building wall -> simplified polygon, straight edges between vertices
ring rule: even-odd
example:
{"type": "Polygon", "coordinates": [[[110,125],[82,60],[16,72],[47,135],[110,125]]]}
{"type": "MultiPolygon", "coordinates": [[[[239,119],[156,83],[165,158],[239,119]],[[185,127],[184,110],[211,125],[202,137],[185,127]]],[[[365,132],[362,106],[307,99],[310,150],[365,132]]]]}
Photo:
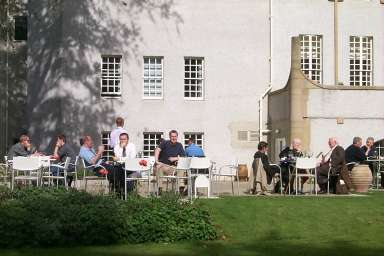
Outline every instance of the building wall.
{"type": "MultiPolygon", "coordinates": [[[[237,158],[243,163],[250,163],[258,142],[239,142],[236,135],[238,130],[258,130],[258,98],[269,85],[269,54],[270,46],[269,1],[265,0],[182,0],[166,2],[162,5],[155,1],[99,1],[95,0],[79,1],[74,0],[56,1],[43,0],[30,2],[32,36],[29,41],[29,102],[28,113],[31,133],[42,149],[48,146],[52,137],[59,132],[65,132],[72,142],[77,142],[81,134],[90,134],[99,142],[101,132],[113,129],[115,116],[122,116],[126,121],[126,127],[133,142],[140,151],[143,145],[143,132],[148,131],[168,133],[169,129],[177,129],[182,137],[183,132],[204,132],[204,148],[208,156],[220,163],[230,162],[232,158],[237,158]],[[123,67],[122,95],[120,99],[101,99],[100,94],[100,57],[104,54],[122,54],[123,67]],[[203,101],[189,101],[183,99],[183,64],[185,56],[205,57],[205,96],[203,101]],[[143,100],[143,56],[164,56],[164,97],[160,100],[143,100]]],[[[322,34],[324,39],[323,52],[324,84],[333,84],[333,11],[331,2],[320,0],[272,0],[272,84],[276,90],[285,86],[289,76],[290,68],[291,37],[301,34],[322,34]]],[[[374,37],[375,70],[382,70],[383,34],[379,26],[369,26],[383,21],[383,6],[376,1],[345,0],[340,6],[341,19],[340,26],[340,60],[341,80],[347,84],[347,73],[348,39],[350,34],[362,34],[371,33],[374,37]],[[371,17],[360,21],[362,25],[351,26],[359,16],[371,17]]],[[[375,84],[384,84],[384,72],[375,72],[375,84]]]]}

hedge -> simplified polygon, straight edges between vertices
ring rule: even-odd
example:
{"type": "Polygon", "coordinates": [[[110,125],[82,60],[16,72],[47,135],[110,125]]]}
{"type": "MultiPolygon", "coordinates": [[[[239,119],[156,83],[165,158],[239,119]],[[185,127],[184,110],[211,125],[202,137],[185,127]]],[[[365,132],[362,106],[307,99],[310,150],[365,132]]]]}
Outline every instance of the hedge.
{"type": "Polygon", "coordinates": [[[158,198],[143,198],[133,194],[125,201],[106,195],[93,195],[75,190],[67,191],[63,189],[37,188],[24,188],[12,192],[7,189],[1,188],[0,193],[0,247],[35,247],[93,245],[120,243],[171,242],[182,240],[210,240],[215,239],[217,235],[208,211],[202,208],[199,204],[184,202],[174,195],[168,194],[158,198]]]}

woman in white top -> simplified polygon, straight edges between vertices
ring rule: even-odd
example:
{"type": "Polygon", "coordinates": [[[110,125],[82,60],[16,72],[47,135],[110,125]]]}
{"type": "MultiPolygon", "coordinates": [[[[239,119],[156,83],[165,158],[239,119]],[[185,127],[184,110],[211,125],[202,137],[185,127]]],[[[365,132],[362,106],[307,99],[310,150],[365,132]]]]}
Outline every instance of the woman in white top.
{"type": "Polygon", "coordinates": [[[114,148],[114,153],[115,155],[114,160],[117,161],[126,158],[132,159],[136,157],[136,149],[134,144],[129,142],[129,137],[127,133],[121,133],[119,136],[119,144],[117,144],[114,148]]]}

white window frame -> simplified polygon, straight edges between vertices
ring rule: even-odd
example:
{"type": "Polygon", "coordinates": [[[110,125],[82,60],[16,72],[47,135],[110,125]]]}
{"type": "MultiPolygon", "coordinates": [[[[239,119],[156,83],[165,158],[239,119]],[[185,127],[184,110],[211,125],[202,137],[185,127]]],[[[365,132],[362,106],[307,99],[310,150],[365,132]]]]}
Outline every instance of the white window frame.
{"type": "Polygon", "coordinates": [[[373,86],[373,36],[350,36],[349,39],[349,86],[373,86]],[[367,72],[366,76],[362,75],[367,72]],[[363,61],[367,61],[364,65],[363,61]],[[363,80],[364,76],[367,79],[363,80]],[[357,59],[359,63],[356,64],[357,59]],[[355,79],[350,79],[353,77],[355,79]]]}
{"type": "Polygon", "coordinates": [[[154,156],[154,151],[157,146],[158,140],[161,138],[163,138],[164,134],[163,132],[144,132],[143,135],[143,147],[142,156],[145,157],[149,157],[154,156]],[[153,139],[149,138],[149,139],[146,139],[146,134],[147,135],[155,135],[155,138],[153,139]],[[148,145],[149,147],[149,149],[145,149],[145,146],[148,145]],[[147,140],[151,143],[147,144],[146,145],[146,140],[147,140]]]}
{"type": "Polygon", "coordinates": [[[101,136],[101,143],[104,147],[104,151],[102,157],[102,158],[108,161],[112,161],[113,159],[114,153],[113,148],[109,146],[109,142],[110,136],[111,131],[102,131],[101,136]]]}
{"type": "Polygon", "coordinates": [[[122,89],[122,74],[123,70],[122,63],[122,55],[101,55],[101,69],[100,90],[100,96],[103,98],[119,98],[121,97],[122,89]],[[119,87],[119,91],[117,92],[103,92],[103,87],[107,87],[107,91],[110,87],[119,87]],[[114,85],[112,86],[108,85],[109,81],[118,81],[118,86],[114,85]],[[115,66],[119,64],[116,61],[116,59],[119,59],[119,63],[120,67],[118,71],[116,71],[115,66]],[[114,69],[110,71],[109,66],[110,64],[114,65],[114,69]],[[115,60],[111,63],[109,62],[109,58],[114,58],[115,60]],[[105,64],[103,61],[104,58],[108,58],[108,60],[105,64]],[[107,81],[107,85],[103,85],[103,81],[107,81]],[[104,64],[108,66],[105,70],[103,67],[104,64]],[[104,74],[105,71],[105,76],[104,74]]]}
{"type": "Polygon", "coordinates": [[[204,100],[205,80],[205,61],[204,57],[184,57],[184,88],[183,92],[185,101],[186,100],[204,100]],[[196,81],[195,86],[196,88],[200,87],[198,85],[199,80],[201,83],[200,85],[201,89],[199,90],[186,90],[186,87],[192,88],[192,80],[196,81]],[[186,96],[187,91],[189,94],[196,93],[196,95],[199,91],[201,94],[200,96],[186,96]],[[192,66],[191,62],[192,60],[199,61],[201,61],[201,65],[196,64],[192,66]],[[201,77],[198,77],[198,67],[201,67],[201,77]],[[195,71],[192,71],[190,67],[195,66],[195,71]],[[194,72],[196,76],[193,79],[191,75],[194,72]],[[189,66],[189,71],[185,71],[187,66],[189,66]],[[188,79],[190,83],[190,84],[185,83],[188,79]],[[189,77],[186,76],[187,72],[189,75],[189,77]],[[188,65],[186,62],[189,61],[188,65]]]}
{"type": "Polygon", "coordinates": [[[202,132],[184,132],[184,147],[185,149],[188,145],[188,141],[190,137],[194,138],[195,142],[195,144],[204,149],[204,133],[202,132]],[[197,136],[201,136],[201,138],[196,138],[197,136]]]}
{"type": "Polygon", "coordinates": [[[304,74],[310,79],[320,84],[322,83],[323,79],[322,80],[323,74],[323,39],[322,35],[301,34],[300,37],[300,43],[301,69],[304,74]],[[307,59],[309,63],[303,63],[307,59]]]}
{"type": "MultiPolygon", "coordinates": [[[[142,74],[143,80],[143,91],[142,96],[143,94],[143,99],[163,99],[164,91],[164,57],[162,56],[144,56],[143,59],[143,64],[142,68],[143,72],[142,74]],[[146,66],[145,59],[147,59],[148,57],[149,61],[148,65],[152,64],[150,60],[153,59],[155,60],[154,65],[156,65],[157,64],[156,59],[160,59],[161,61],[161,77],[151,76],[149,73],[147,77],[146,75],[146,71],[145,64],[146,66]],[[160,87],[161,85],[161,89],[160,91],[161,95],[159,96],[151,96],[151,90],[149,89],[148,88],[150,96],[145,95],[146,92],[145,87],[145,80],[161,80],[160,87]]],[[[147,70],[150,72],[151,69],[147,70]]]]}

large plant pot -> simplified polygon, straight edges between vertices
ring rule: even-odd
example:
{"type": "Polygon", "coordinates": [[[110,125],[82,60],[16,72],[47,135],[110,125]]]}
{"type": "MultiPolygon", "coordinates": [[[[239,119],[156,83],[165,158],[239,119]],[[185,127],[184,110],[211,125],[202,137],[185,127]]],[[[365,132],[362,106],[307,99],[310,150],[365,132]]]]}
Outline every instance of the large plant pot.
{"type": "Polygon", "coordinates": [[[368,189],[372,182],[372,174],[368,165],[356,165],[352,170],[351,180],[352,184],[353,185],[356,192],[368,192],[368,189]]]}
{"type": "Polygon", "coordinates": [[[238,173],[240,182],[241,181],[247,181],[248,179],[248,169],[246,164],[239,164],[238,169],[239,167],[238,173]]]}

